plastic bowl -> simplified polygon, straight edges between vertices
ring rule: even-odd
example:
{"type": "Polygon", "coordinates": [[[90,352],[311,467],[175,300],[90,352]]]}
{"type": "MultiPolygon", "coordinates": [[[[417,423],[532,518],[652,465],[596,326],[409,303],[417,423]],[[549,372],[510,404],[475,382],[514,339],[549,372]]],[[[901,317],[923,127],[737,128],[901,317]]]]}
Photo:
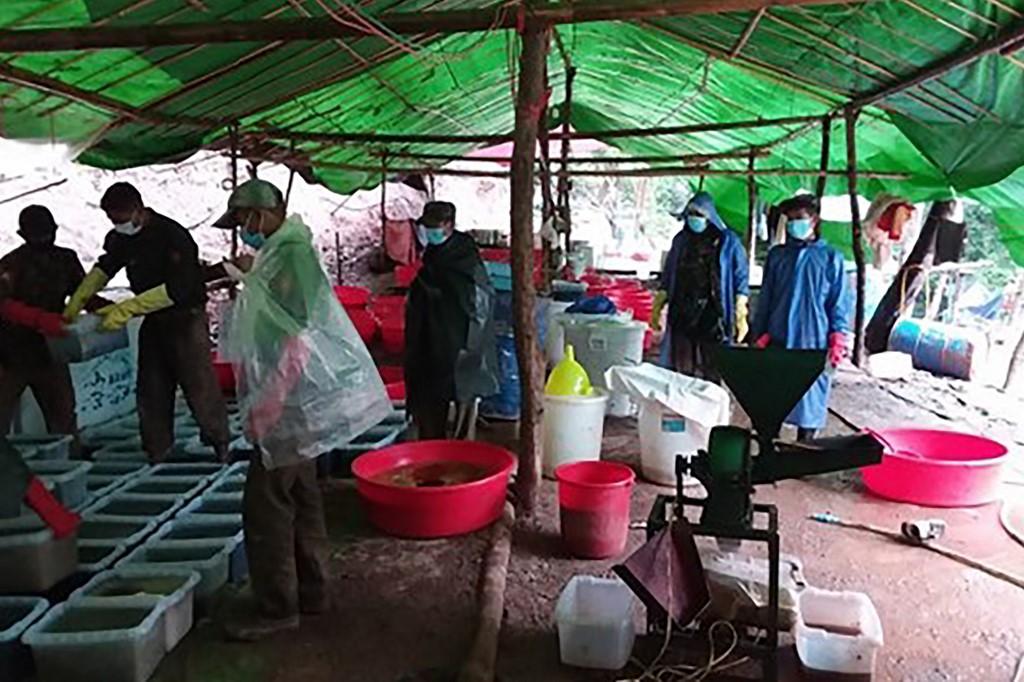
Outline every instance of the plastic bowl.
{"type": "Polygon", "coordinates": [[[509,451],[489,444],[467,441],[421,441],[396,445],[362,455],[353,462],[352,470],[371,523],[385,533],[405,538],[435,538],[462,535],[488,526],[500,517],[505,503],[509,478],[517,460],[509,451]],[[466,462],[485,468],[489,473],[483,478],[472,482],[442,487],[410,487],[381,482],[374,479],[384,473],[411,464],[466,462]]]}
{"type": "Polygon", "coordinates": [[[996,441],[976,435],[950,431],[926,429],[892,429],[874,432],[884,446],[883,459],[880,464],[862,469],[864,484],[876,495],[892,500],[934,507],[963,507],[987,504],[997,499],[1004,466],[1009,457],[1007,448],[996,441]]]}

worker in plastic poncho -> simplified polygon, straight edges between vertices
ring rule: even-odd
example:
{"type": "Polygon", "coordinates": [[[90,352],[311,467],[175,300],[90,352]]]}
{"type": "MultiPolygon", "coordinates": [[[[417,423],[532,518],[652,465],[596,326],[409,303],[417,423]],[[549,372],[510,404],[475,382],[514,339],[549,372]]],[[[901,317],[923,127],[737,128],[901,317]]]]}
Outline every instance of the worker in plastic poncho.
{"type": "Polygon", "coordinates": [[[674,239],[662,273],[660,291],[656,294],[652,322],[657,331],[660,327],[662,309],[668,304],[667,327],[661,350],[661,364],[678,372],[714,382],[720,382],[720,375],[714,365],[713,350],[718,345],[744,341],[748,331],[747,317],[749,290],[747,256],[739,237],[720,219],[711,195],[700,191],[680,210],[672,214],[686,224],[674,239]]]}
{"type": "MultiPolygon", "coordinates": [[[[843,256],[817,236],[820,223],[818,201],[813,195],[797,195],[779,206],[786,219],[787,242],[770,249],[765,266],[763,280],[750,334],[758,346],[776,345],[789,349],[827,349],[829,365],[838,367],[846,352],[847,335],[850,330],[850,298],[847,290],[843,256]]],[[[830,372],[823,372],[786,419],[786,423],[797,426],[799,440],[810,440],[827,421],[827,406],[831,383],[830,372]]]]}
{"type": "MultiPolygon", "coordinates": [[[[43,206],[28,206],[19,215],[19,235],[26,242],[0,259],[0,433],[8,433],[24,389],[30,388],[41,410],[49,432],[72,435],[77,443],[76,399],[68,365],[54,360],[43,337],[66,334],[62,315],[67,297],[75,291],[85,277],[85,272],[76,252],[55,245],[57,225],[51,212],[43,206]]],[[[94,298],[91,308],[103,304],[94,298]]]]}
{"type": "MultiPolygon", "coordinates": [[[[238,186],[229,198],[229,211],[215,223],[219,227],[239,227],[241,240],[257,252],[234,305],[225,353],[236,368],[239,407],[246,435],[255,451],[246,480],[243,505],[245,540],[256,612],[252,617],[227,624],[230,638],[250,642],[298,626],[300,614],[320,614],[330,606],[325,569],[327,542],[321,495],[317,482],[315,457],[346,444],[389,416],[393,409],[369,353],[338,302],[319,261],[309,228],[295,215],[286,218],[285,201],[276,186],[256,178],[238,186]]],[[[248,259],[237,260],[238,269],[248,269],[248,259]]]]}
{"type": "Polygon", "coordinates": [[[96,311],[103,317],[99,328],[109,331],[121,329],[134,317],[143,317],[138,339],[137,399],[142,445],[152,462],[165,460],[174,448],[175,402],[179,385],[206,441],[223,461],[227,459],[230,436],[223,396],[213,368],[206,304],[205,274],[199,259],[198,247],[189,231],[175,221],[145,206],[137,188],[123,181],[108,187],[99,204],[114,228],[105,237],[104,251],[69,301],[64,314],[69,321],[76,319],[87,301],[124,268],[134,297],[96,311]]]}
{"type": "Polygon", "coordinates": [[[464,438],[471,434],[475,418],[477,399],[498,393],[497,362],[493,319],[494,291],[476,245],[471,237],[455,230],[455,206],[447,202],[431,202],[426,205],[416,228],[426,242],[421,268],[410,289],[406,312],[407,346],[405,364],[407,406],[414,419],[419,439],[464,438]],[[457,406],[453,431],[448,430],[449,405],[453,400],[457,406]]]}

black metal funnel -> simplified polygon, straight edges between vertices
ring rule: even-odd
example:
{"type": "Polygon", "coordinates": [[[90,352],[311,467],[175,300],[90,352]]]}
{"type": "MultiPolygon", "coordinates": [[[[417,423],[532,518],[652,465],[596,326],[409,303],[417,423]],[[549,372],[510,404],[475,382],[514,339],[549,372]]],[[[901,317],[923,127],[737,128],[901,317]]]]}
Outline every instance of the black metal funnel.
{"type": "Polygon", "coordinates": [[[722,346],[716,352],[716,365],[725,382],[749,417],[759,440],[773,439],[778,436],[784,419],[824,370],[827,353],[823,350],[789,350],[771,347],[764,349],[745,347],[730,347],[722,346]]]}

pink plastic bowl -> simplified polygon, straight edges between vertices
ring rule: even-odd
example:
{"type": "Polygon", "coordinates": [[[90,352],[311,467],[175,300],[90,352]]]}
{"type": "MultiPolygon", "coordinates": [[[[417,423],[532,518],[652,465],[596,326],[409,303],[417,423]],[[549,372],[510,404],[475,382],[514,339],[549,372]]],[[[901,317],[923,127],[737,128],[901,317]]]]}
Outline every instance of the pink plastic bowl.
{"type": "Polygon", "coordinates": [[[364,502],[371,524],[390,535],[409,538],[434,538],[459,535],[478,530],[489,525],[499,518],[504,507],[510,475],[517,461],[509,451],[489,444],[467,441],[420,441],[396,445],[362,455],[353,462],[352,471],[357,480],[357,489],[364,502]],[[468,483],[443,487],[405,487],[380,482],[374,479],[384,473],[409,464],[444,462],[470,462],[491,472],[485,477],[468,483]]]}
{"type": "Polygon", "coordinates": [[[935,507],[963,507],[987,504],[997,499],[1003,467],[1009,456],[1006,447],[991,439],[959,432],[924,429],[892,429],[875,432],[885,448],[882,463],[862,469],[865,486],[875,494],[888,499],[935,507]]]}

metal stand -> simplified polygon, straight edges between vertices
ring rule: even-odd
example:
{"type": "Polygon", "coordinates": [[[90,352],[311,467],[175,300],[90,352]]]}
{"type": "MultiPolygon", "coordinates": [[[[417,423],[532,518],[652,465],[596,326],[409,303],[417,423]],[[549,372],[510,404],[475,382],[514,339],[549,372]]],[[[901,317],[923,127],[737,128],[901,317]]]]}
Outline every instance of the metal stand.
{"type": "MultiPolygon", "coordinates": [[[[740,638],[735,651],[737,657],[748,657],[760,662],[761,678],[767,682],[776,682],[778,674],[777,656],[779,644],[779,587],[780,543],[777,508],[773,505],[754,504],[754,521],[750,528],[727,528],[691,523],[691,531],[696,536],[767,543],[769,572],[769,600],[767,612],[761,623],[732,622],[740,638]]],[[[647,522],[647,534],[648,540],[666,527],[672,518],[686,518],[686,507],[701,509],[704,505],[704,500],[680,496],[660,495],[656,499],[647,522]]],[[[697,628],[688,628],[673,636],[674,641],[679,641],[687,648],[694,649],[707,646],[704,636],[710,623],[699,623],[697,628]]],[[[661,619],[648,617],[648,634],[664,633],[664,623],[661,619]]],[[[708,678],[719,680],[749,680],[752,678],[719,673],[708,678]]]]}

